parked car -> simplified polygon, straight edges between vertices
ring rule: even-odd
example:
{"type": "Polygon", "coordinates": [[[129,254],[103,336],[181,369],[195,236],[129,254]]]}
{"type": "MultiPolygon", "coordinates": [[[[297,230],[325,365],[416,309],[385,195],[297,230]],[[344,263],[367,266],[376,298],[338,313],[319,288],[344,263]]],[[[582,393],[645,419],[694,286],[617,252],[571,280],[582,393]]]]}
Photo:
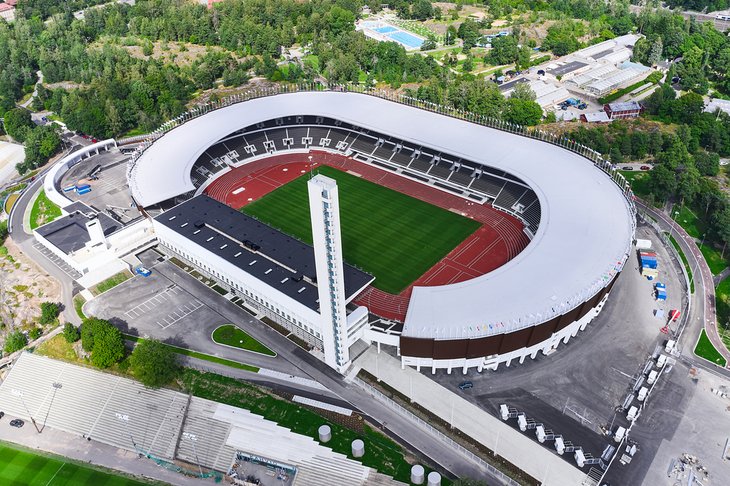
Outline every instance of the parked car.
{"type": "Polygon", "coordinates": [[[135,269],[136,274],[146,277],[147,277],[151,275],[151,270],[150,270],[143,266],[140,266],[135,269]]]}
{"type": "Polygon", "coordinates": [[[651,167],[646,165],[644,165],[640,167],[640,170],[644,171],[651,170],[651,167]]]}
{"type": "Polygon", "coordinates": [[[629,171],[633,171],[635,169],[631,166],[625,166],[624,168],[623,166],[621,170],[629,171]]]}
{"type": "Polygon", "coordinates": [[[15,419],[10,422],[10,426],[14,427],[19,428],[23,427],[24,423],[24,421],[20,419],[15,419]]]}
{"type": "Polygon", "coordinates": [[[4,416],[6,414],[2,411],[0,411],[0,418],[1,420],[4,416]]]}
{"type": "Polygon", "coordinates": [[[467,381],[460,383],[458,386],[462,391],[468,389],[473,388],[473,383],[470,381],[467,381]]]}

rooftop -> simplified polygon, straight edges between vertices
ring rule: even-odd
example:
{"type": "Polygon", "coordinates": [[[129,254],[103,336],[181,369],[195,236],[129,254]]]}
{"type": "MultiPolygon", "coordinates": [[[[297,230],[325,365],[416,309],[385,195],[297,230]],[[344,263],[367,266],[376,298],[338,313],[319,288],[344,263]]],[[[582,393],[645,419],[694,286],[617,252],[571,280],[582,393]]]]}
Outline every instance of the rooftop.
{"type": "Polygon", "coordinates": [[[106,237],[120,229],[122,225],[103,213],[98,213],[81,202],[75,202],[64,208],[68,215],[59,218],[36,229],[39,234],[67,255],[82,249],[91,240],[85,224],[98,217],[106,237]]]}
{"type": "Polygon", "coordinates": [[[608,107],[612,112],[627,111],[637,110],[641,110],[641,104],[636,101],[629,101],[625,102],[620,102],[608,103],[608,107]]]}
{"type": "MultiPolygon", "coordinates": [[[[319,308],[316,281],[316,270],[313,247],[304,243],[205,195],[200,195],[180,204],[156,217],[156,221],[222,258],[232,265],[262,281],[316,312],[319,308]]],[[[373,280],[372,276],[346,263],[343,267],[346,299],[351,299],[373,280]]]]}

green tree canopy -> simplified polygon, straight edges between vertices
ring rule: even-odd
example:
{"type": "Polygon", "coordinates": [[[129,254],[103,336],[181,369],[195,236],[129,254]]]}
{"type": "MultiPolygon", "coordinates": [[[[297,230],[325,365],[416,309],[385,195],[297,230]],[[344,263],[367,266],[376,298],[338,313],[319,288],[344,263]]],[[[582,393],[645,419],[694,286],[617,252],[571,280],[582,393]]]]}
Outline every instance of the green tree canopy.
{"type": "Polygon", "coordinates": [[[59,307],[57,303],[49,302],[44,302],[40,304],[41,312],[40,323],[44,325],[50,324],[54,322],[60,313],[59,307]]]}
{"type": "Polygon", "coordinates": [[[172,351],[171,348],[156,340],[143,340],[136,345],[130,357],[130,368],[134,376],[147,387],[153,388],[157,388],[171,382],[178,374],[180,370],[180,366],[178,362],[177,354],[172,351]]]}
{"type": "Polygon", "coordinates": [[[19,350],[23,348],[28,342],[26,335],[20,330],[16,330],[9,333],[6,337],[4,348],[5,353],[10,354],[19,350]]]}

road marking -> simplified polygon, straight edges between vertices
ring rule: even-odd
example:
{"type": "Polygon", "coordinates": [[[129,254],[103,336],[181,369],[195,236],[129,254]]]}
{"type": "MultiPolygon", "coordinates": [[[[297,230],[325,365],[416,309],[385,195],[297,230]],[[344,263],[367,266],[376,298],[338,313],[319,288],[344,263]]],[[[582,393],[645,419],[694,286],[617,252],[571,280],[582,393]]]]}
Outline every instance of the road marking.
{"type": "Polygon", "coordinates": [[[51,478],[49,480],[47,483],[47,486],[51,484],[51,483],[66,463],[62,463],[61,465],[51,478]]]}
{"type": "Polygon", "coordinates": [[[202,302],[196,299],[195,299],[189,304],[192,308],[183,311],[183,306],[179,307],[176,311],[169,314],[162,320],[168,325],[164,326],[157,320],[157,324],[164,330],[173,325],[194,312],[205,305],[202,302]]]}

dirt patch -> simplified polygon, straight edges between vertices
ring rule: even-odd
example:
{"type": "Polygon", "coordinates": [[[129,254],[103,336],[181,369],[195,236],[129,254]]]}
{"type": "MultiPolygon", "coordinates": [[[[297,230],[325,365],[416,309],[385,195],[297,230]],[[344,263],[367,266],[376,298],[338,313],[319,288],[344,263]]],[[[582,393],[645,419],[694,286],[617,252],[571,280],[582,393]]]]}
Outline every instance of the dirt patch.
{"type": "MultiPolygon", "coordinates": [[[[132,38],[126,38],[121,40],[121,47],[128,52],[135,58],[144,59],[152,58],[167,63],[174,63],[180,66],[184,66],[192,64],[195,60],[205,55],[208,51],[223,52],[228,52],[239,61],[245,59],[232,52],[220,47],[178,42],[167,42],[157,41],[153,43],[152,55],[148,56],[143,52],[143,41],[137,41],[132,38]]],[[[96,44],[100,45],[109,40],[103,40],[96,44]]]]}
{"type": "Polygon", "coordinates": [[[40,304],[47,301],[59,303],[61,296],[60,284],[22,253],[14,242],[9,237],[2,246],[8,250],[0,252],[0,287],[2,287],[3,309],[1,314],[3,327],[0,331],[0,345],[4,344],[4,338],[6,334],[16,328],[25,329],[35,327],[40,315],[40,304]]]}

